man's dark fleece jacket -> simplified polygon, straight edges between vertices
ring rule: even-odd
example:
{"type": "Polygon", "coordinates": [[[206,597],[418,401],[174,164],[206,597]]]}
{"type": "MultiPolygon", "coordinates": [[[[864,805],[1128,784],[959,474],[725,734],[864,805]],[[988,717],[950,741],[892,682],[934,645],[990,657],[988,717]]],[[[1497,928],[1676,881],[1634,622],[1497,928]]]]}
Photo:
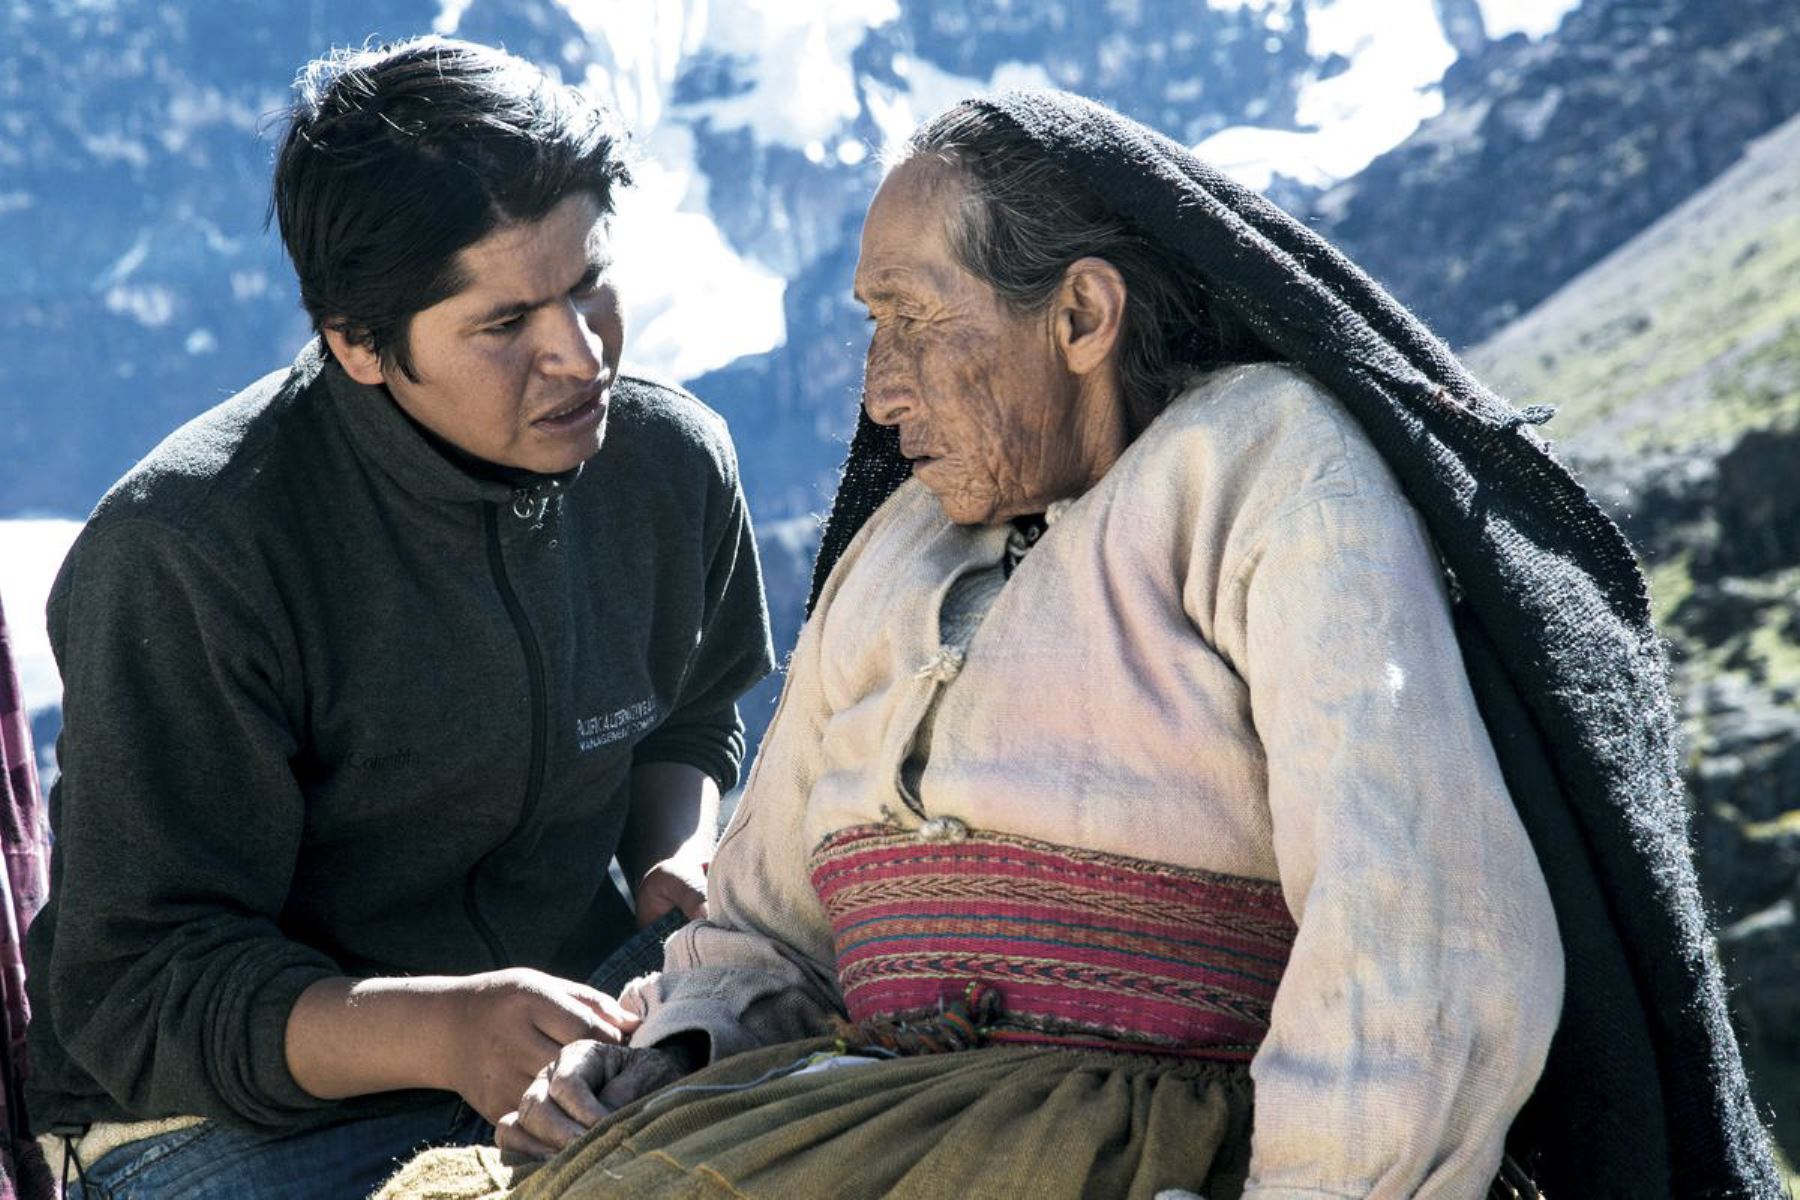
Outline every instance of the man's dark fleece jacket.
{"type": "Polygon", "coordinates": [[[50,595],[49,630],[66,689],[60,777],[50,802],[56,844],[50,902],[29,933],[32,1071],[28,1101],[35,1128],[188,1114],[267,1128],[300,1126],[401,1103],[395,1096],[334,1105],[303,1092],[284,1062],[285,1021],[302,990],[324,977],[461,973],[524,965],[583,979],[630,926],[606,872],[627,815],[629,770],[648,761],[692,764],[730,788],[744,751],[735,699],[771,667],[768,627],[751,528],[723,421],[685,392],[624,377],[615,385],[603,449],[575,473],[504,480],[453,461],[381,391],[353,383],[315,341],[295,362],[178,430],[111,490],[76,543],[50,595]]]}

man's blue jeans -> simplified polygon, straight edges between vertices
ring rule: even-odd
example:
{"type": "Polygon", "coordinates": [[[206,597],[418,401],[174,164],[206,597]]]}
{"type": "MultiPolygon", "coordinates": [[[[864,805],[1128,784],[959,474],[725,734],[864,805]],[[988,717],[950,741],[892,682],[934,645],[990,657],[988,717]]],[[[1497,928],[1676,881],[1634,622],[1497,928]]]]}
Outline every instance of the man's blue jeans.
{"type": "Polygon", "coordinates": [[[128,1144],[83,1167],[83,1184],[70,1171],[68,1200],[282,1200],[358,1200],[369,1195],[413,1153],[429,1146],[482,1144],[494,1137],[492,1127],[460,1101],[450,1099],[397,1113],[359,1119],[301,1132],[282,1134],[253,1133],[209,1122],[128,1144]]]}

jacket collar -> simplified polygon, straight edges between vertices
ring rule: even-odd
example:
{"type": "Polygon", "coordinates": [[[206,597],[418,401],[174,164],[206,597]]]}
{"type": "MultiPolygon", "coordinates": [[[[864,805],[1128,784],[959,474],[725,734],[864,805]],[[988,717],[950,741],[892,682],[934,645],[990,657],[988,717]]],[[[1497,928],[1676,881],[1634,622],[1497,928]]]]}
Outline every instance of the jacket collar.
{"type": "Polygon", "coordinates": [[[322,379],[338,417],[357,453],[408,492],[425,500],[457,502],[493,502],[507,507],[529,503],[536,506],[573,483],[583,468],[553,475],[514,471],[486,464],[441,441],[405,415],[384,387],[361,384],[350,378],[317,337],[303,349],[295,364],[296,372],[322,379]]]}

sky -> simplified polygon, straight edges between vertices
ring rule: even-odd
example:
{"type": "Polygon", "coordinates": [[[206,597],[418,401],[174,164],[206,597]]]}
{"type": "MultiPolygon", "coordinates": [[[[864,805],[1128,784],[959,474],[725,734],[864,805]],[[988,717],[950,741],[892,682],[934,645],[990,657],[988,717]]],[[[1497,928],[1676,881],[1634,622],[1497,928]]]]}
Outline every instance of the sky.
{"type": "MultiPolygon", "coordinates": [[[[611,102],[646,152],[633,187],[621,195],[616,225],[635,232],[616,247],[633,364],[638,369],[682,380],[783,342],[783,277],[726,241],[708,214],[707,180],[696,167],[691,125],[704,116],[718,129],[747,128],[760,142],[793,146],[817,163],[832,155],[850,165],[882,150],[847,135],[859,109],[849,55],[867,31],[897,17],[899,0],[557,0],[606,53],[582,83],[611,102]],[[747,61],[752,88],[728,99],[673,110],[668,97],[683,61],[707,49],[747,61]]],[[[1308,6],[1309,49],[1318,57],[1335,51],[1350,61],[1349,69],[1304,91],[1300,104],[1301,131],[1239,127],[1219,132],[1195,149],[1250,186],[1263,187],[1276,171],[1315,185],[1349,177],[1443,107],[1436,85],[1453,58],[1427,0],[1333,0],[1308,6]]],[[[28,708],[55,704],[60,689],[41,618],[52,577],[80,525],[71,521],[0,519],[0,587],[28,708]]],[[[871,115],[887,139],[901,139],[925,117],[972,93],[1050,83],[1041,66],[1023,62],[1002,64],[987,80],[954,76],[920,60],[902,59],[895,64],[905,88],[869,88],[871,115]]],[[[1535,38],[1551,32],[1578,0],[1480,0],[1491,37],[1520,32],[1535,38]]],[[[1248,6],[1279,16],[1293,0],[1205,0],[1218,9],[1248,6]]],[[[437,28],[451,34],[468,0],[444,0],[437,28]]]]}

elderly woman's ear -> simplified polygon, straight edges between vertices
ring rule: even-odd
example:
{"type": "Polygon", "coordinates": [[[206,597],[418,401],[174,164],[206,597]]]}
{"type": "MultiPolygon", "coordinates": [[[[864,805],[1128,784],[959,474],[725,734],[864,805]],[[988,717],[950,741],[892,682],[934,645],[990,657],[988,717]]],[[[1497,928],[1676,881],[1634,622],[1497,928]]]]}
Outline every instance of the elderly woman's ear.
{"type": "Polygon", "coordinates": [[[1128,289],[1120,272],[1110,261],[1096,257],[1083,257],[1066,267],[1053,309],[1054,333],[1069,372],[1085,376],[1113,362],[1121,345],[1128,289]]]}

